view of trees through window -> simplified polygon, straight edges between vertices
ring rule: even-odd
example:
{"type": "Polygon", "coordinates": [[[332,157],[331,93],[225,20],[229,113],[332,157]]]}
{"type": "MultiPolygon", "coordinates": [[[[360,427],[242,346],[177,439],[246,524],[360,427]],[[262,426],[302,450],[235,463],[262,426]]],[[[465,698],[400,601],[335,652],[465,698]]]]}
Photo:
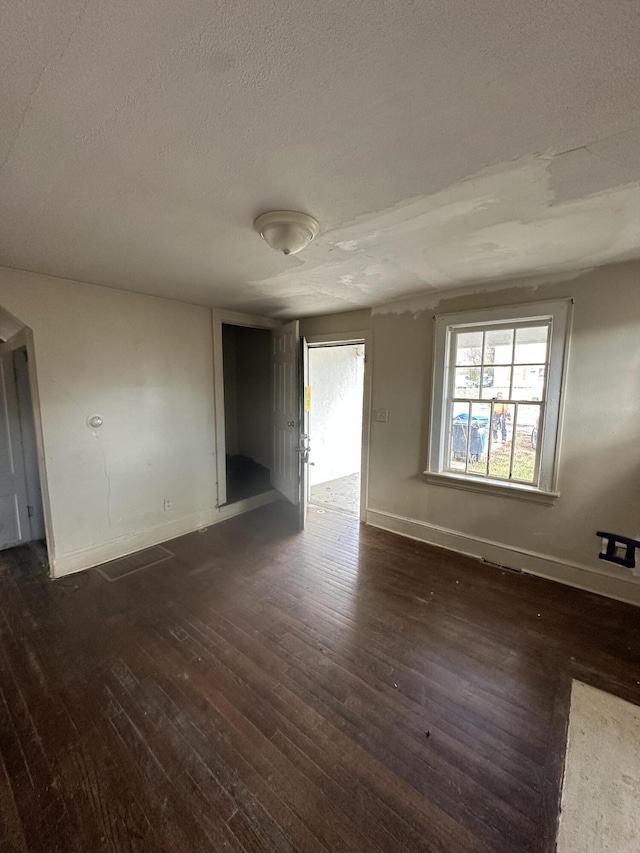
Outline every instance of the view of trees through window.
{"type": "Polygon", "coordinates": [[[449,386],[448,451],[449,471],[488,478],[512,480],[530,484],[537,484],[539,450],[538,433],[542,426],[549,355],[550,324],[537,322],[507,326],[470,327],[453,331],[449,386]]]}

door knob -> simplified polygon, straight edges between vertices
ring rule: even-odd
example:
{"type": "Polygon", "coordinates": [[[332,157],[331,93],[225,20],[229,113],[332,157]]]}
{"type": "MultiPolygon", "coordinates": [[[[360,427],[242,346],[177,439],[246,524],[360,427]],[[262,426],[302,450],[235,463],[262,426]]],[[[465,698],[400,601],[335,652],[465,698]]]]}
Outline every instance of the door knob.
{"type": "Polygon", "coordinates": [[[288,421],[287,424],[288,427],[294,427],[295,425],[295,421],[288,421]]]}

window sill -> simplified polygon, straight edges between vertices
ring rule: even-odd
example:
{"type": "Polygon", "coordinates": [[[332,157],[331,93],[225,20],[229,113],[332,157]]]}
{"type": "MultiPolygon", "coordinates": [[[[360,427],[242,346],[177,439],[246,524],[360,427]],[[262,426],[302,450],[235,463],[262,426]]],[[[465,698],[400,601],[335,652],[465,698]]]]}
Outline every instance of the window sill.
{"type": "Polygon", "coordinates": [[[553,505],[560,496],[559,492],[544,491],[539,489],[521,484],[509,483],[503,483],[496,481],[487,481],[477,478],[465,477],[450,473],[439,473],[424,471],[427,482],[437,485],[494,495],[496,496],[513,498],[545,505],[553,505]]]}

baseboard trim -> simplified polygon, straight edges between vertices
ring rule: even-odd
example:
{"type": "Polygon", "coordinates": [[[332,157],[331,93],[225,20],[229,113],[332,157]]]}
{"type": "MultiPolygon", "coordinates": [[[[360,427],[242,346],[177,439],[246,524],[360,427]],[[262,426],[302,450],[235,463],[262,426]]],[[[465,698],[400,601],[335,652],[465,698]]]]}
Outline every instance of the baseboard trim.
{"type": "Polygon", "coordinates": [[[221,508],[213,508],[175,520],[167,524],[144,531],[122,536],[97,546],[55,556],[50,561],[52,578],[58,578],[94,567],[103,563],[126,556],[154,545],[158,545],[205,527],[211,526],[227,519],[280,499],[280,494],[274,490],[221,508]]]}
{"type": "Polygon", "coordinates": [[[418,520],[379,510],[368,508],[366,515],[366,523],[374,527],[449,550],[509,567],[520,569],[524,572],[634,605],[640,606],[640,582],[633,579],[627,579],[580,563],[566,562],[552,556],[517,548],[418,520]]]}
{"type": "Polygon", "coordinates": [[[157,545],[215,523],[218,519],[216,507],[187,516],[148,530],[125,535],[90,548],[80,549],[76,551],[54,556],[50,562],[52,578],[57,578],[93,567],[112,560],[129,555],[145,548],[157,545]]]}

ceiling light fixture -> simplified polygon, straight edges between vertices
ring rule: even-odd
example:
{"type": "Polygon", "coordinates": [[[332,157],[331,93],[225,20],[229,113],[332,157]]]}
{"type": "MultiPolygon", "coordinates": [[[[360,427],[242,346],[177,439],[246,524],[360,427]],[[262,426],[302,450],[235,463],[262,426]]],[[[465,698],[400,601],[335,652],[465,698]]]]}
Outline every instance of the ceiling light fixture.
{"type": "Polygon", "coordinates": [[[319,233],[320,227],[316,219],[306,214],[293,211],[272,211],[259,216],[253,225],[271,248],[286,255],[298,253],[308,245],[319,233]]]}

